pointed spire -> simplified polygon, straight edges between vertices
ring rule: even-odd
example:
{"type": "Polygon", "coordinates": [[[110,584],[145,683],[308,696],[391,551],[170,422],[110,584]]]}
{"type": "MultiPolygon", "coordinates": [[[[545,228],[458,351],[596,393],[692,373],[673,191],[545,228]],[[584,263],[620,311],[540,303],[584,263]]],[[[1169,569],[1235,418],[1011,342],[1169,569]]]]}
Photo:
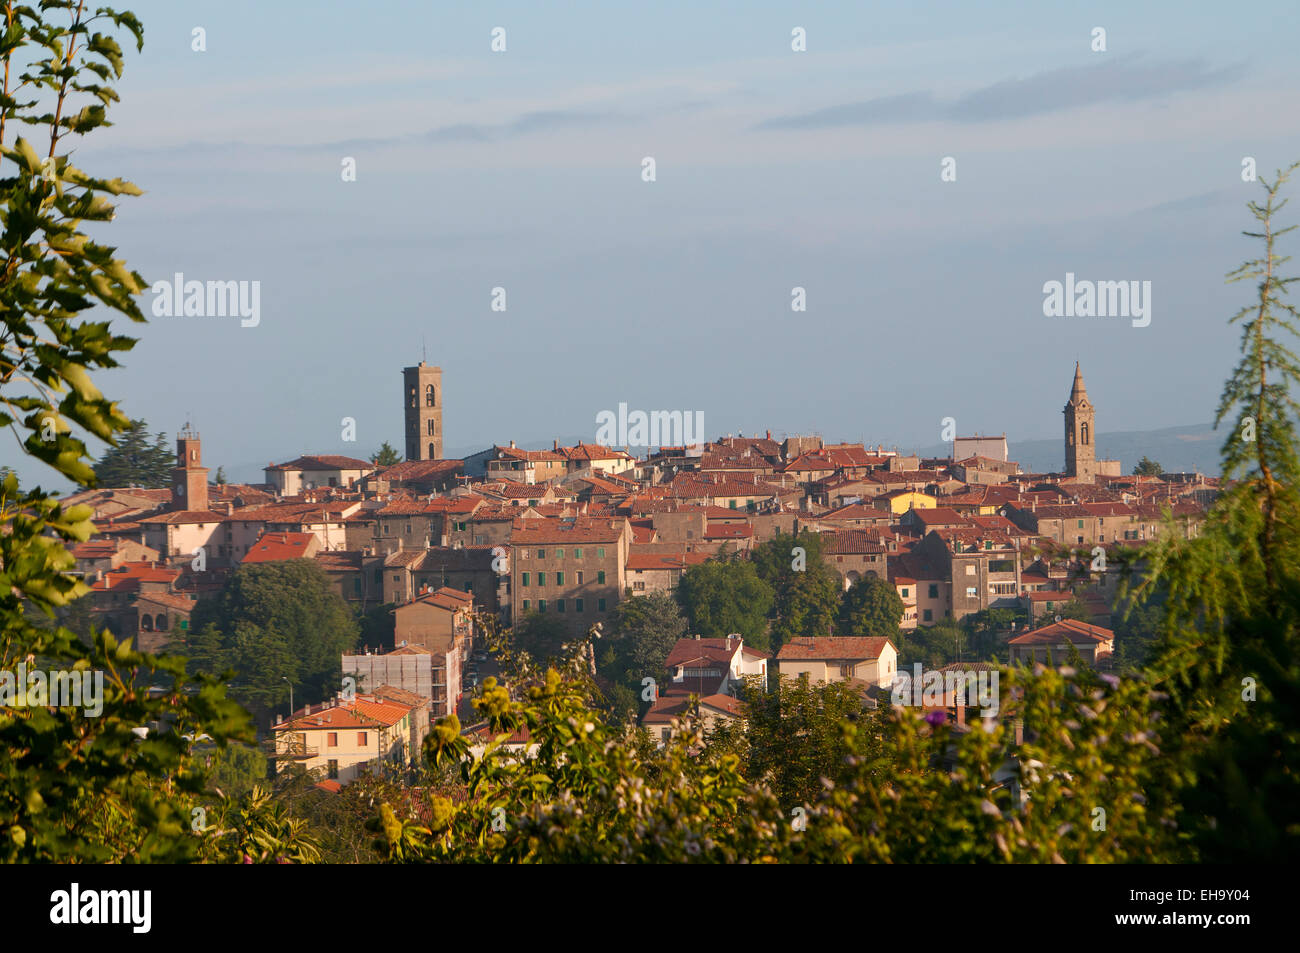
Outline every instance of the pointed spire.
{"type": "Polygon", "coordinates": [[[1076,403],[1082,398],[1087,398],[1086,390],[1081,373],[1079,362],[1076,361],[1076,368],[1069,401],[1072,405],[1076,403]]]}

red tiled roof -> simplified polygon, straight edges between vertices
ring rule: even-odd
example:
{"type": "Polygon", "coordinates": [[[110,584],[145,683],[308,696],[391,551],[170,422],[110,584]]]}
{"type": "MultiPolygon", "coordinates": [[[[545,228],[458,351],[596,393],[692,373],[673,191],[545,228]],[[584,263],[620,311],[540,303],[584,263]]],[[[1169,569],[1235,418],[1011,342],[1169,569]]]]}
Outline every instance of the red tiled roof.
{"type": "Polygon", "coordinates": [[[1008,644],[1018,645],[1057,644],[1064,638],[1073,643],[1092,644],[1114,640],[1114,632],[1109,629],[1072,619],[1063,619],[1023,633],[1008,640],[1008,644]]]}
{"type": "Polygon", "coordinates": [[[783,645],[777,655],[778,661],[787,660],[878,659],[887,645],[893,647],[892,640],[882,637],[824,637],[802,637],[794,639],[783,645]]]}
{"type": "Polygon", "coordinates": [[[269,532],[263,534],[250,548],[249,552],[242,558],[242,563],[256,563],[307,558],[307,551],[315,538],[314,534],[291,532],[269,532]]]}
{"type": "Polygon", "coordinates": [[[314,471],[347,470],[361,469],[373,471],[376,465],[367,461],[340,455],[304,455],[286,463],[280,464],[273,464],[264,469],[271,470],[293,470],[314,471]]]}

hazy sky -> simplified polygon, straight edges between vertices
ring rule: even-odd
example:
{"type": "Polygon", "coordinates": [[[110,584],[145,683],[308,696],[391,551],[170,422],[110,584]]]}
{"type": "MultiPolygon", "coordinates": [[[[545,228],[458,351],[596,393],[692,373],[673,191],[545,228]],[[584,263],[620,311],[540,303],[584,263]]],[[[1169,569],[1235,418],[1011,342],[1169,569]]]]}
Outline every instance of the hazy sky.
{"type": "MultiPolygon", "coordinates": [[[[156,430],[176,431],[191,413],[209,466],[254,479],[260,466],[311,451],[368,456],[385,439],[402,448],[400,368],[427,356],[444,370],[447,449],[595,433],[597,412],[625,402],[632,408],[703,411],[707,433],[804,432],[908,446],[938,443],[941,418],[955,416],[960,432],[1006,432],[1014,439],[1059,435],[1075,359],[1081,360],[1102,433],[1208,421],[1237,347],[1227,320],[1251,292],[1222,278],[1256,248],[1240,235],[1260,186],[1242,183],[1241,158],[1254,156],[1263,175],[1300,157],[1300,67],[1293,53],[1300,9],[1292,0],[1238,7],[1219,3],[832,3],[467,3],[313,0],[139,0],[128,5],[145,21],[145,52],[130,52],[112,127],[77,145],[76,162],[94,175],[127,177],[145,188],[102,233],[146,279],[261,281],[261,324],[242,328],[238,318],[155,318],[100,388],[156,430]],[[1045,318],[1042,285],[1070,271],[1080,279],[1151,281],[1151,325],[1138,328],[1125,318],[1045,318]],[[357,443],[341,441],[341,418],[357,419],[357,443]],[[807,312],[791,312],[792,287],[806,288],[807,312]],[[957,181],[940,181],[943,157],[956,158],[957,181]],[[506,52],[490,51],[492,28],[506,29],[506,52]],[[1092,28],[1105,28],[1107,52],[1092,52],[1092,28]],[[356,159],[356,182],[341,181],[343,157],[356,159]],[[496,286],[506,288],[507,311],[489,309],[496,286]],[[791,51],[793,28],[806,30],[807,52],[791,51]],[[194,27],[206,30],[206,52],[191,50],[194,27]],[[641,180],[645,156],[655,158],[657,181],[641,180]]],[[[15,443],[5,436],[0,459],[13,463],[15,443]]]]}

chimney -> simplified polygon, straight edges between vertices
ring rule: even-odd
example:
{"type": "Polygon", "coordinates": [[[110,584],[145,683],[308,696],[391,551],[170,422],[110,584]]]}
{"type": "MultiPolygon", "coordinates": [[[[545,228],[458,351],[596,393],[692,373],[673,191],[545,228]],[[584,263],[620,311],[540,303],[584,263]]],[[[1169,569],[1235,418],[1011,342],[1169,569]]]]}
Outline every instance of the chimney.
{"type": "Polygon", "coordinates": [[[553,451],[558,451],[558,439],[553,439],[553,451]]]}
{"type": "Polygon", "coordinates": [[[515,443],[512,439],[509,443],[509,448],[511,449],[515,449],[515,443]]]}

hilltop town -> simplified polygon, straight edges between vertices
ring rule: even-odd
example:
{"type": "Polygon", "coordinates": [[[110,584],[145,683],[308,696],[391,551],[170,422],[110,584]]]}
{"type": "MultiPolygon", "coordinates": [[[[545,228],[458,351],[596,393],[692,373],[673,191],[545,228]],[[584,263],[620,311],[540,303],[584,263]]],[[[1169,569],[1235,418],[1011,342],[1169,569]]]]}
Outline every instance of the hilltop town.
{"type": "MultiPolygon", "coordinates": [[[[1168,530],[1193,536],[1217,491],[1217,480],[1197,474],[1125,475],[1095,448],[1096,412],[1077,365],[1064,408],[1064,470],[1029,474],[1008,458],[1006,436],[956,436],[948,458],[928,458],[810,436],[723,437],[694,446],[659,446],[644,453],[587,443],[526,451],[510,441],[463,459],[442,459],[442,371],[423,364],[403,370],[406,460],[387,466],[339,455],[307,455],[267,466],[263,485],[210,484],[198,432],[182,431],[170,489],[104,488],[80,492],[65,502],[93,505],[99,533],[74,549],[78,572],[90,583],[94,621],[152,652],[187,641],[198,600],[220,595],[239,566],[303,559],[320,567],[338,596],[360,613],[390,607],[392,643],[360,646],[340,659],[339,672],[367,688],[360,702],[315,698],[275,726],[328,730],[365,725],[396,733],[458,711],[467,718],[467,701],[490,665],[479,631],[488,616],[502,628],[540,614],[576,638],[604,623],[623,600],[676,590],[685,572],[723,554],[739,558],[777,537],[816,533],[822,559],[846,592],[864,578],[888,583],[903,604],[898,634],[1007,609],[997,656],[1009,662],[1075,651],[1101,669],[1113,665],[1118,549],[1136,550],[1168,530]],[[1059,616],[1066,604],[1085,607],[1087,618],[1059,616]]],[[[734,718],[740,676],[809,673],[822,680],[858,679],[865,686],[888,686],[897,668],[896,638],[843,638],[812,631],[766,652],[735,637],[685,639],[671,654],[642,723],[661,734],[695,693],[711,717],[734,718]]],[[[341,759],[324,755],[304,759],[345,780],[372,756],[360,749],[341,759]]],[[[402,750],[418,751],[419,731],[402,750]]]]}

